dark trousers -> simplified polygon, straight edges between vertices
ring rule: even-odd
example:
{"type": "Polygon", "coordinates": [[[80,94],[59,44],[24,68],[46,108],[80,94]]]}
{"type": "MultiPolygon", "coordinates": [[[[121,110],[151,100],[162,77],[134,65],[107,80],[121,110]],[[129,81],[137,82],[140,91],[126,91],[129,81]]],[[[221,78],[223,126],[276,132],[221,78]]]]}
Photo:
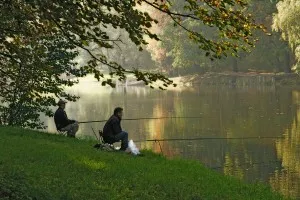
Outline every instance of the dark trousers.
{"type": "Polygon", "coordinates": [[[113,143],[121,141],[121,146],[120,150],[126,151],[125,150],[127,149],[128,145],[128,133],[124,131],[122,131],[122,132],[116,135],[112,136],[104,136],[103,138],[105,143],[113,144],[113,143]]]}

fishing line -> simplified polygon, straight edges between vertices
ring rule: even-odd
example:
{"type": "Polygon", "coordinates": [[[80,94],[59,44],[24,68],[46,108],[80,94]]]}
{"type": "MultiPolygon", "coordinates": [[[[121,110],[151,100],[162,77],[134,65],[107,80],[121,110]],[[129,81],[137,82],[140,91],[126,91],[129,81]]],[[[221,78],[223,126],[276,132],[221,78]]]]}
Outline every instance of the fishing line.
{"type": "Polygon", "coordinates": [[[153,142],[162,141],[160,142],[169,141],[185,141],[202,140],[238,140],[255,139],[284,139],[284,137],[274,137],[262,136],[258,136],[256,137],[224,137],[226,138],[218,137],[207,137],[189,138],[175,138],[157,139],[150,139],[135,141],[136,142],[153,142]]]}
{"type": "MultiPolygon", "coordinates": [[[[132,118],[122,119],[122,121],[131,121],[146,120],[151,120],[166,119],[199,119],[204,117],[154,117],[152,118],[132,118]]],[[[87,121],[77,122],[81,124],[88,123],[96,123],[105,122],[109,120],[97,120],[95,121],[87,121]]]]}
{"type": "MultiPolygon", "coordinates": [[[[270,137],[259,136],[255,137],[233,137],[229,138],[213,137],[209,137],[189,138],[177,138],[157,139],[149,139],[145,140],[135,141],[135,143],[142,142],[153,142],[158,143],[158,144],[160,148],[160,151],[163,155],[163,152],[162,147],[160,142],[169,141],[183,141],[210,140],[236,140],[255,139],[284,139],[284,137],[270,137]]],[[[214,166],[205,166],[207,167],[215,170],[220,169],[226,167],[239,167],[248,165],[252,167],[252,166],[257,165],[268,164],[265,166],[269,166],[273,163],[281,163],[281,161],[276,160],[274,161],[263,162],[249,163],[244,163],[236,165],[232,165],[214,166]]],[[[93,128],[92,126],[91,128],[95,136],[100,143],[100,137],[99,140],[93,128]]]]}

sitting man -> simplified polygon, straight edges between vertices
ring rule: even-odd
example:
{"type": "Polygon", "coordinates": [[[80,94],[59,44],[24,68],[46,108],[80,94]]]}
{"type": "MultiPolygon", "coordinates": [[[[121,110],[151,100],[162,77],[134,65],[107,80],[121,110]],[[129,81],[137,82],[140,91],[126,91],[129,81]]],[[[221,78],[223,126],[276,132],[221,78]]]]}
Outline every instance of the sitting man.
{"type": "Polygon", "coordinates": [[[75,137],[75,135],[78,130],[79,126],[77,121],[73,120],[69,120],[65,111],[65,105],[67,102],[60,99],[58,103],[59,108],[56,111],[54,115],[54,120],[58,131],[66,131],[68,137],[75,137]]]}
{"type": "Polygon", "coordinates": [[[122,130],[120,122],[121,122],[123,114],[123,109],[119,107],[117,107],[116,109],[115,107],[114,113],[109,119],[106,123],[103,129],[103,139],[105,143],[111,144],[121,141],[121,146],[120,150],[125,152],[128,146],[128,133],[123,131],[122,130]]]}

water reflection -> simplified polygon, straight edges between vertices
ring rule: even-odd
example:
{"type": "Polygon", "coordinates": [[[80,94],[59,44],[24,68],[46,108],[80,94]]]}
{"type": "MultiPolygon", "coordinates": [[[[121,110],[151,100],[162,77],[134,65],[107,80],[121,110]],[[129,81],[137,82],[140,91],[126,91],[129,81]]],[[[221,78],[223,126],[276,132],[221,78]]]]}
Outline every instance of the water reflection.
{"type": "MultiPolygon", "coordinates": [[[[83,121],[107,119],[117,105],[125,108],[125,118],[183,116],[199,116],[199,119],[166,119],[156,120],[122,121],[123,126],[129,133],[131,138],[138,142],[147,139],[180,138],[213,137],[231,138],[236,137],[255,137],[259,136],[270,137],[282,137],[282,139],[207,140],[187,141],[173,141],[156,143],[152,142],[144,142],[138,143],[138,147],[151,149],[157,152],[161,151],[168,156],[179,156],[199,160],[204,164],[227,175],[231,175],[250,182],[257,181],[268,183],[276,190],[288,196],[300,197],[300,130],[298,117],[300,113],[299,105],[300,91],[289,89],[280,89],[272,87],[233,89],[224,87],[201,87],[191,90],[161,91],[140,87],[121,87],[114,89],[107,87],[102,87],[96,82],[89,80],[69,90],[74,94],[79,94],[81,98],[77,103],[67,103],[67,112],[70,117],[83,121]]],[[[94,123],[90,124],[81,124],[78,136],[88,135],[94,137],[91,128],[102,129],[103,123],[94,123]]],[[[49,131],[55,131],[52,119],[48,119],[49,131]]]]}
{"type": "MultiPolygon", "coordinates": [[[[291,125],[287,127],[283,133],[284,139],[278,140],[276,143],[276,151],[278,159],[282,160],[282,165],[283,169],[275,171],[273,175],[270,178],[270,183],[274,189],[282,192],[283,194],[293,196],[299,196],[300,192],[300,157],[299,159],[300,153],[300,132],[299,121],[298,117],[300,113],[300,110],[298,109],[294,117],[294,119],[291,125]]],[[[297,105],[299,104],[300,91],[293,91],[293,103],[297,105]]]]}

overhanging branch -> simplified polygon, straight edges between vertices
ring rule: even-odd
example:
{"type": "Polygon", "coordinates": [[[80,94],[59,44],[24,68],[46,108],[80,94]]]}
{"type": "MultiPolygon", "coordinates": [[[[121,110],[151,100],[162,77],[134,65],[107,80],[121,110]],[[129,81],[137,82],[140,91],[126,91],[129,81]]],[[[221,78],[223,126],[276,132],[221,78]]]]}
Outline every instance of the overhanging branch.
{"type": "Polygon", "coordinates": [[[191,18],[197,20],[201,20],[201,19],[191,14],[184,14],[172,12],[168,9],[168,10],[161,9],[160,7],[155,5],[155,4],[152,3],[147,0],[142,0],[142,1],[156,9],[160,11],[169,15],[169,16],[173,15],[183,17],[191,18]]]}

